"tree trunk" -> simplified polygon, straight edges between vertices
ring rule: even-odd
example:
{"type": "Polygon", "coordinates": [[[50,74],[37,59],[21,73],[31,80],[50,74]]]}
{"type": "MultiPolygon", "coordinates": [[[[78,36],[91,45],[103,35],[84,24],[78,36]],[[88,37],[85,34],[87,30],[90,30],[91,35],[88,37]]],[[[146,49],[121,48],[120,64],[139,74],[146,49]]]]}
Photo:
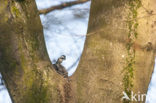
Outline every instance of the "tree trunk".
{"type": "Polygon", "coordinates": [[[1,55],[0,60],[0,69],[8,89],[11,97],[14,103],[67,103],[70,96],[68,95],[70,91],[70,86],[67,80],[62,77],[55,72],[50,61],[46,51],[45,44],[43,36],[43,30],[37,10],[37,8],[34,0],[17,0],[19,1],[11,0],[0,0],[0,51],[1,55]]]}
{"type": "Polygon", "coordinates": [[[156,13],[155,0],[142,0],[144,1],[136,0],[92,0],[89,24],[88,33],[83,54],[77,72],[69,80],[64,78],[55,72],[50,62],[45,46],[42,28],[35,2],[34,0],[0,0],[0,69],[12,99],[14,103],[112,103],[131,102],[126,100],[122,101],[123,91],[130,97],[132,90],[135,94],[139,92],[145,94],[147,91],[153,69],[154,63],[156,40],[155,29],[156,31],[156,13]]]}
{"type": "MultiPolygon", "coordinates": [[[[73,80],[72,87],[74,90],[76,103],[122,103],[122,102],[126,103],[131,102],[126,100],[122,100],[123,92],[125,92],[130,99],[135,102],[131,97],[132,90],[136,94],[146,94],[151,77],[154,66],[155,51],[156,43],[156,20],[156,5],[155,7],[156,1],[154,0],[92,0],[90,16],[89,23],[88,34],[85,45],[84,51],[78,68],[74,75],[72,76],[73,80]]],[[[136,96],[137,102],[140,99],[136,96]]],[[[143,102],[140,100],[141,103],[143,102]]]]}

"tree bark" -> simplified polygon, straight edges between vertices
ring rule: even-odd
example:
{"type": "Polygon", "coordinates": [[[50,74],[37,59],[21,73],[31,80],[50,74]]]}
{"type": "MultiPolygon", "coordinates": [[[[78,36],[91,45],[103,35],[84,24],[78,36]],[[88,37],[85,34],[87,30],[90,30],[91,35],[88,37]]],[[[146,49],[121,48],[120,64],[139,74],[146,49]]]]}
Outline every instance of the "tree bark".
{"type": "MultiPolygon", "coordinates": [[[[76,102],[75,103],[122,103],[136,102],[131,98],[132,94],[132,90],[136,94],[146,94],[151,77],[153,71],[156,46],[156,33],[155,35],[156,25],[155,21],[156,19],[156,15],[155,17],[156,11],[155,0],[96,0],[92,0],[88,31],[88,36],[87,36],[83,54],[78,68],[74,75],[72,77],[73,80],[72,85],[76,102]],[[122,100],[123,92],[127,94],[132,101],[122,100]],[[153,12],[150,14],[146,10],[153,12]]],[[[139,100],[138,95],[136,98],[138,102],[139,100]]],[[[140,99],[140,103],[143,103],[140,99]]]]}
{"type": "Polygon", "coordinates": [[[136,0],[92,0],[88,32],[84,50],[79,66],[75,74],[70,77],[70,81],[55,72],[50,62],[45,46],[42,28],[35,2],[34,0],[0,0],[0,70],[2,74],[12,99],[14,103],[123,103],[128,103],[132,101],[122,100],[123,92],[124,91],[130,96],[132,91],[135,93],[146,93],[151,76],[153,70],[156,46],[155,34],[156,26],[155,21],[156,17],[152,14],[156,13],[155,0],[142,0],[144,1],[136,0]]]}
{"type": "Polygon", "coordinates": [[[43,36],[43,28],[42,28],[37,8],[34,0],[17,0],[19,1],[11,0],[0,0],[0,53],[2,54],[0,58],[0,70],[5,81],[8,90],[12,99],[13,103],[68,103],[68,99],[70,98],[70,85],[67,79],[64,78],[60,75],[55,72],[49,59],[47,53],[43,36]]]}

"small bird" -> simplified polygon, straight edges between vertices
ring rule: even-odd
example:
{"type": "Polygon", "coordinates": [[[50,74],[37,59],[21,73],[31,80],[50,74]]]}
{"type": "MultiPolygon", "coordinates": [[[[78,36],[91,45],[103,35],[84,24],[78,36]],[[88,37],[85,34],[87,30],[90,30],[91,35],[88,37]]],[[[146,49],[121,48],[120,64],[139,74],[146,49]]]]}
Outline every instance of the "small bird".
{"type": "Polygon", "coordinates": [[[58,73],[62,75],[66,78],[68,77],[68,73],[63,65],[60,64],[65,60],[66,60],[66,56],[64,55],[62,55],[62,56],[58,58],[57,62],[54,64],[53,65],[55,69],[58,73]]]}

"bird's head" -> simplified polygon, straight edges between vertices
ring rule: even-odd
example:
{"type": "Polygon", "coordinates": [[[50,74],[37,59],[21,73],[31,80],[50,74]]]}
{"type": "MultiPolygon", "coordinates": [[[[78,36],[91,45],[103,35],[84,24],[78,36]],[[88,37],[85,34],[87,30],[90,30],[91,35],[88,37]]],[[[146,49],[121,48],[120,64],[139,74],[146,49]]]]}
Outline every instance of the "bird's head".
{"type": "Polygon", "coordinates": [[[66,56],[64,55],[62,55],[62,56],[58,58],[57,63],[59,63],[59,64],[63,62],[63,60],[66,60],[66,56]]]}
{"type": "Polygon", "coordinates": [[[58,59],[66,60],[66,56],[64,55],[63,55],[58,59]]]}

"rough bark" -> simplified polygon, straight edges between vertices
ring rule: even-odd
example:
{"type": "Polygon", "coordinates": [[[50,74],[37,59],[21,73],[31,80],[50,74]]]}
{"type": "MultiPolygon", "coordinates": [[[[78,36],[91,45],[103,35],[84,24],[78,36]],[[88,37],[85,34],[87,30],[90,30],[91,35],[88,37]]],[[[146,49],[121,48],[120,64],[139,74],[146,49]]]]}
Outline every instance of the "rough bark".
{"type": "Polygon", "coordinates": [[[19,1],[11,0],[0,0],[0,51],[1,55],[0,60],[0,70],[2,74],[8,89],[11,97],[14,103],[67,103],[70,97],[69,92],[70,94],[70,86],[68,80],[63,78],[63,77],[55,72],[52,66],[46,51],[42,27],[39,16],[37,13],[37,8],[34,0],[17,0],[19,1]]]}
{"type": "Polygon", "coordinates": [[[156,43],[156,33],[155,35],[156,29],[156,15],[155,17],[156,11],[155,0],[96,0],[92,0],[90,16],[89,22],[88,35],[86,41],[84,50],[78,69],[72,77],[74,82],[72,84],[74,90],[76,103],[127,103],[131,102],[126,100],[122,101],[123,91],[125,91],[130,98],[132,91],[137,94],[140,92],[140,94],[146,94],[147,90],[151,77],[152,72],[154,67],[154,63],[156,43]]]}
{"type": "Polygon", "coordinates": [[[121,101],[123,90],[130,96],[130,92],[139,93],[146,93],[153,69],[156,43],[156,35],[154,34],[156,31],[156,25],[155,21],[156,17],[153,13],[156,13],[155,0],[92,0],[88,32],[84,50],[79,66],[75,74],[70,78],[70,82],[62,77],[62,76],[56,73],[52,67],[46,51],[41,23],[37,11],[36,5],[34,0],[0,0],[0,70],[4,78],[14,103],[86,103],[113,103],[130,102],[128,101],[121,101]]]}

